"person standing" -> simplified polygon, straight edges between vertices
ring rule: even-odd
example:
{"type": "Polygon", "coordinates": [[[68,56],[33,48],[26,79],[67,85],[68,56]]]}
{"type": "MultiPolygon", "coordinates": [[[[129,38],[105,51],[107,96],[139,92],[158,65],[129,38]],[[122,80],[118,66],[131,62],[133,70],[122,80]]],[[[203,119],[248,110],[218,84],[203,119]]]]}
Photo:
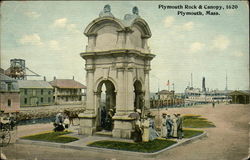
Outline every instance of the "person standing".
{"type": "Polygon", "coordinates": [[[151,114],[148,115],[149,121],[149,140],[151,141],[157,138],[158,136],[159,138],[159,135],[155,129],[154,118],[155,117],[151,114]]]}
{"type": "Polygon", "coordinates": [[[174,114],[174,116],[172,120],[173,122],[172,133],[172,137],[177,138],[177,126],[178,128],[177,123],[177,114],[174,114]]]}
{"type": "Polygon", "coordinates": [[[163,113],[162,116],[161,130],[161,137],[163,138],[167,138],[167,130],[166,117],[166,113],[163,113]]]}
{"type": "Polygon", "coordinates": [[[68,129],[70,124],[69,118],[66,116],[63,122],[65,129],[68,129]]]}
{"type": "Polygon", "coordinates": [[[142,130],[141,126],[142,128],[141,123],[141,111],[140,109],[136,109],[135,116],[136,114],[134,126],[135,132],[133,133],[135,133],[134,137],[134,141],[137,142],[141,142],[142,140],[142,130]]]}
{"type": "Polygon", "coordinates": [[[167,115],[166,121],[167,135],[168,138],[171,137],[172,130],[173,122],[170,116],[171,115],[167,115]]]}
{"type": "Polygon", "coordinates": [[[177,131],[178,139],[182,139],[183,137],[183,117],[179,114],[177,114],[177,131]]]}
{"type": "Polygon", "coordinates": [[[105,130],[110,131],[112,131],[113,127],[113,121],[112,116],[113,118],[114,113],[113,109],[109,109],[108,114],[106,118],[106,121],[105,130]]]}
{"type": "Polygon", "coordinates": [[[101,127],[104,128],[105,128],[105,120],[107,115],[106,110],[104,105],[103,108],[101,110],[101,127]]]}

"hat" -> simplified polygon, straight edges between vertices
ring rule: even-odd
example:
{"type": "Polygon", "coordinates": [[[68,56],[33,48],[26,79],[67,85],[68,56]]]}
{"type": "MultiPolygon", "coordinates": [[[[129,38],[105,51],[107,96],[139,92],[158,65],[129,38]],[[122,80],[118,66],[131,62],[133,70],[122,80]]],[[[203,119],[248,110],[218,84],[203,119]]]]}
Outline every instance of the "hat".
{"type": "Polygon", "coordinates": [[[113,112],[113,109],[110,109],[108,110],[113,112]]]}
{"type": "Polygon", "coordinates": [[[136,109],[136,112],[141,113],[141,109],[136,109]]]}

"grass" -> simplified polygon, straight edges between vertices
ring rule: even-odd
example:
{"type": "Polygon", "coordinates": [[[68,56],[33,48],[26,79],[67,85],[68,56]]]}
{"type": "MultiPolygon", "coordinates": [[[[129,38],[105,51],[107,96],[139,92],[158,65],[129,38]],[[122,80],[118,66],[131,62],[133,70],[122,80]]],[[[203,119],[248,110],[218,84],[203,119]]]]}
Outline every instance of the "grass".
{"type": "Polygon", "coordinates": [[[184,115],[184,120],[183,127],[190,128],[206,128],[215,127],[215,125],[211,122],[209,121],[205,118],[203,118],[199,115],[184,115]]]}
{"type": "Polygon", "coordinates": [[[42,133],[28,136],[20,137],[23,139],[33,140],[40,141],[51,142],[62,143],[66,143],[78,140],[78,138],[69,136],[66,135],[72,132],[48,132],[46,133],[42,133]]]}
{"type": "Polygon", "coordinates": [[[182,130],[184,131],[184,138],[191,138],[199,135],[203,133],[203,131],[201,130],[187,129],[182,130]]]}
{"type": "Polygon", "coordinates": [[[118,150],[133,151],[137,152],[152,153],[161,150],[174,144],[178,142],[171,140],[155,139],[155,140],[147,142],[131,143],[127,142],[111,141],[98,141],[90,144],[87,146],[95,147],[113,149],[118,150]]]}

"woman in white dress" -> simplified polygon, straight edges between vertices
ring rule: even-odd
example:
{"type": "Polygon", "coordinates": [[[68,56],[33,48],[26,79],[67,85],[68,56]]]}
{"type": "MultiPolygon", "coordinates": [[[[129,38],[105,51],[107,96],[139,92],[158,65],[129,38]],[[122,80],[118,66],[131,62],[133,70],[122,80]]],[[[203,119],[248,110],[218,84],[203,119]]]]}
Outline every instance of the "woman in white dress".
{"type": "Polygon", "coordinates": [[[155,129],[154,118],[154,116],[150,114],[148,117],[149,117],[149,140],[151,141],[157,138],[158,136],[159,138],[159,135],[155,129]]]}
{"type": "Polygon", "coordinates": [[[166,113],[164,113],[162,114],[162,118],[161,131],[161,137],[163,138],[167,138],[167,133],[166,120],[166,113]]]}
{"type": "Polygon", "coordinates": [[[178,130],[177,122],[177,118],[178,120],[177,114],[174,114],[174,116],[172,120],[173,121],[172,132],[172,137],[177,138],[177,128],[178,130]]]}

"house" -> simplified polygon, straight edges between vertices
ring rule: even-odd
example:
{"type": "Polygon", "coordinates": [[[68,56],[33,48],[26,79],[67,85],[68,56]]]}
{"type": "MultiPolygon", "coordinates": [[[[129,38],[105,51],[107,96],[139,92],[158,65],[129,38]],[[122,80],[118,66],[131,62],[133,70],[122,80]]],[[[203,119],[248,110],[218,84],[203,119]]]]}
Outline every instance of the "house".
{"type": "Polygon", "coordinates": [[[3,113],[16,113],[20,111],[20,97],[18,85],[17,80],[11,78],[1,73],[0,74],[0,110],[3,111],[5,112],[3,113]]]}
{"type": "Polygon", "coordinates": [[[40,80],[18,80],[18,83],[20,91],[20,101],[21,107],[36,106],[41,106],[52,105],[54,104],[53,99],[53,88],[48,82],[40,80]]]}
{"type": "Polygon", "coordinates": [[[235,90],[237,91],[233,91],[229,93],[229,96],[233,97],[232,98],[232,103],[235,104],[249,104],[250,102],[250,90],[242,91],[244,90],[235,90]]]}
{"type": "Polygon", "coordinates": [[[53,97],[55,104],[82,104],[82,96],[85,94],[86,86],[78,82],[73,79],[55,79],[54,77],[54,80],[50,82],[51,86],[53,86],[53,91],[54,95],[53,97]]]}

